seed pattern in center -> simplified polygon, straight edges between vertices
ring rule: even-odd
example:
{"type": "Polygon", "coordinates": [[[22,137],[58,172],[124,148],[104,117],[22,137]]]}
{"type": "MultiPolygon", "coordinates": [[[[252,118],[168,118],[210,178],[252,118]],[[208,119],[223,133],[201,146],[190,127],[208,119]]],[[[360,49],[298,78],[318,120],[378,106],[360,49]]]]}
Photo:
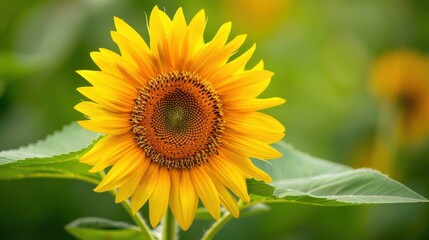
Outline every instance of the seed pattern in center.
{"type": "Polygon", "coordinates": [[[223,117],[222,105],[218,96],[209,82],[203,81],[199,75],[186,72],[173,71],[166,74],[162,74],[150,80],[145,87],[139,90],[139,94],[135,101],[131,119],[133,132],[138,146],[143,150],[151,161],[168,168],[181,168],[188,169],[208,161],[208,157],[212,154],[217,154],[225,124],[223,117]]]}

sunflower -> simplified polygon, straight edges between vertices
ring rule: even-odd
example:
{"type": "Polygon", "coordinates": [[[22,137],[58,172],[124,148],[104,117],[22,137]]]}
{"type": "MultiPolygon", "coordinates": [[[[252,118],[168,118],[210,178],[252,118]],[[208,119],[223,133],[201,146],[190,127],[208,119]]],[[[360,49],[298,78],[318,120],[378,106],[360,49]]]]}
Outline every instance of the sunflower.
{"type": "Polygon", "coordinates": [[[237,36],[228,42],[232,23],[223,24],[210,42],[205,42],[203,36],[206,23],[204,10],[199,11],[188,24],[180,7],[171,20],[163,11],[154,6],[149,18],[148,29],[150,38],[149,45],[134,29],[118,18],[114,18],[116,30],[111,32],[112,39],[119,46],[120,54],[103,48],[90,54],[100,71],[77,71],[93,86],[77,88],[79,92],[91,100],[78,103],[75,108],[89,118],[78,123],[86,129],[105,134],[79,161],[93,166],[90,172],[98,172],[108,168],[108,173],[94,190],[98,192],[117,190],[116,203],[129,199],[134,214],[149,201],[149,219],[153,227],[157,226],[169,206],[180,228],[187,230],[192,223],[200,200],[214,219],[219,219],[221,205],[235,217],[239,216],[237,198],[249,203],[250,199],[247,191],[246,178],[254,178],[269,182],[271,177],[255,166],[250,159],[271,159],[281,157],[280,153],[269,145],[283,138],[285,129],[276,119],[257,111],[282,104],[284,100],[280,98],[259,99],[255,98],[268,86],[273,73],[264,69],[262,61],[249,70],[244,69],[255,50],[255,44],[241,55],[231,59],[245,41],[246,35],[237,36]]]}
{"type": "Polygon", "coordinates": [[[396,112],[395,131],[401,143],[412,143],[421,140],[429,134],[429,59],[416,52],[408,50],[397,50],[384,55],[377,60],[374,66],[372,83],[374,93],[383,101],[389,103],[396,112]]]}

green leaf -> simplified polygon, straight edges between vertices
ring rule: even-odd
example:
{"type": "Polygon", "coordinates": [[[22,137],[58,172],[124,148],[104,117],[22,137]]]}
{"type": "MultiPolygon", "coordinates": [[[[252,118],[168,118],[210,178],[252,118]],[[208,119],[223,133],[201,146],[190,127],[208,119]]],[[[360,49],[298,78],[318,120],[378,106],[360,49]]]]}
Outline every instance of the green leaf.
{"type": "Polygon", "coordinates": [[[99,176],[88,172],[90,167],[78,161],[79,157],[86,152],[99,136],[97,133],[90,132],[82,128],[75,123],[72,123],[61,130],[47,137],[46,139],[30,145],[13,150],[8,150],[0,152],[0,180],[4,180],[24,178],[46,177],[61,178],[68,178],[79,179],[95,183],[99,182],[99,176]]]}
{"type": "MultiPolygon", "coordinates": [[[[256,215],[264,213],[269,212],[271,208],[267,205],[263,203],[258,203],[254,204],[250,205],[252,206],[247,206],[242,210],[240,212],[240,218],[250,217],[256,215]]],[[[200,207],[199,207],[196,212],[195,219],[198,220],[206,220],[211,221],[214,219],[213,218],[210,214],[206,208],[200,207]]],[[[221,215],[223,215],[226,211],[224,208],[221,208],[221,215]]]]}
{"type": "Polygon", "coordinates": [[[346,166],[316,158],[295,149],[290,145],[280,142],[274,146],[284,155],[281,159],[265,162],[256,163],[259,167],[272,176],[273,182],[268,184],[253,179],[248,181],[248,188],[253,197],[254,201],[261,202],[291,202],[316,205],[329,206],[338,206],[364,204],[401,203],[428,202],[428,200],[408,188],[402,184],[377,171],[370,169],[353,169],[346,166]]]}
{"type": "Polygon", "coordinates": [[[271,210],[271,207],[263,203],[256,203],[258,204],[251,205],[251,206],[244,209],[240,212],[240,218],[247,217],[249,217],[257,215],[268,212],[271,210]]]}
{"type": "Polygon", "coordinates": [[[100,218],[90,217],[80,218],[72,222],[65,226],[65,229],[72,235],[78,239],[85,240],[127,240],[129,239],[144,240],[144,239],[138,227],[124,222],[118,222],[100,218]]]}

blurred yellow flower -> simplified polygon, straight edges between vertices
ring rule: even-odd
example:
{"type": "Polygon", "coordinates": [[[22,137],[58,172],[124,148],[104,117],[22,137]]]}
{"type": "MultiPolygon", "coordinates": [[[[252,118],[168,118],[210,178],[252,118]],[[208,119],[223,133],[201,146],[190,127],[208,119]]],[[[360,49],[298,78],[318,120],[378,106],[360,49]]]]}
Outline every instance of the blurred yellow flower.
{"type": "Polygon", "coordinates": [[[106,49],[91,53],[91,57],[101,71],[78,71],[92,86],[78,88],[80,92],[91,100],[78,103],[75,108],[87,116],[90,120],[79,121],[80,125],[87,129],[106,134],[90,151],[82,157],[80,161],[95,166],[89,171],[97,172],[112,166],[105,177],[95,190],[100,192],[118,189],[116,203],[131,198],[131,209],[135,213],[149,200],[149,216],[152,227],[157,225],[169,206],[178,224],[186,231],[192,223],[200,199],[214,219],[220,218],[220,204],[238,218],[239,211],[235,196],[246,202],[250,200],[247,190],[246,178],[256,178],[269,182],[272,178],[253,164],[250,158],[265,159],[279,158],[281,154],[269,145],[283,138],[285,129],[276,119],[256,111],[282,104],[284,100],[279,98],[259,99],[255,98],[269,85],[273,73],[264,69],[262,61],[250,70],[244,70],[255,49],[254,45],[239,57],[229,60],[245,41],[245,35],[240,35],[227,42],[231,28],[231,23],[223,24],[210,42],[205,42],[203,36],[207,17],[202,9],[188,24],[180,7],[172,19],[155,6],[150,15],[148,26],[150,38],[149,47],[141,36],[121,19],[115,18],[116,31],[112,31],[111,36],[120,49],[120,55],[106,49]]]}
{"type": "Polygon", "coordinates": [[[382,101],[386,101],[394,107],[396,117],[395,126],[395,131],[400,143],[412,143],[420,140],[429,134],[429,59],[416,52],[405,50],[394,51],[379,58],[374,65],[372,84],[374,92],[382,101]]]}

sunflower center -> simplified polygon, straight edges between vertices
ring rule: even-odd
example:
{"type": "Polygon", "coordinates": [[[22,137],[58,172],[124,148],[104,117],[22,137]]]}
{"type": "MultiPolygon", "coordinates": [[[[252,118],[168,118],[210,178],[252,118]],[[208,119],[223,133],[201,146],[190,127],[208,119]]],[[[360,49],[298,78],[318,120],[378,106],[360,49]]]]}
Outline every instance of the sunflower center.
{"type": "Polygon", "coordinates": [[[400,110],[406,113],[407,114],[415,111],[418,106],[419,101],[418,96],[414,95],[413,93],[407,92],[402,94],[401,94],[397,100],[397,104],[400,110]]]}
{"type": "Polygon", "coordinates": [[[172,72],[159,75],[149,81],[146,87],[140,89],[138,97],[134,100],[136,105],[133,109],[131,118],[132,128],[137,144],[152,161],[168,168],[190,168],[208,161],[208,157],[212,154],[217,154],[217,150],[220,145],[225,123],[223,117],[222,105],[218,96],[209,82],[203,80],[199,75],[186,72],[172,72]]]}
{"type": "Polygon", "coordinates": [[[196,104],[197,99],[195,99],[192,95],[185,92],[179,89],[176,89],[170,93],[165,96],[163,100],[158,103],[160,104],[156,106],[155,112],[157,113],[158,117],[152,118],[155,122],[157,118],[162,119],[162,123],[165,127],[169,131],[177,134],[186,132],[190,125],[193,117],[197,117],[203,114],[196,104]]]}

